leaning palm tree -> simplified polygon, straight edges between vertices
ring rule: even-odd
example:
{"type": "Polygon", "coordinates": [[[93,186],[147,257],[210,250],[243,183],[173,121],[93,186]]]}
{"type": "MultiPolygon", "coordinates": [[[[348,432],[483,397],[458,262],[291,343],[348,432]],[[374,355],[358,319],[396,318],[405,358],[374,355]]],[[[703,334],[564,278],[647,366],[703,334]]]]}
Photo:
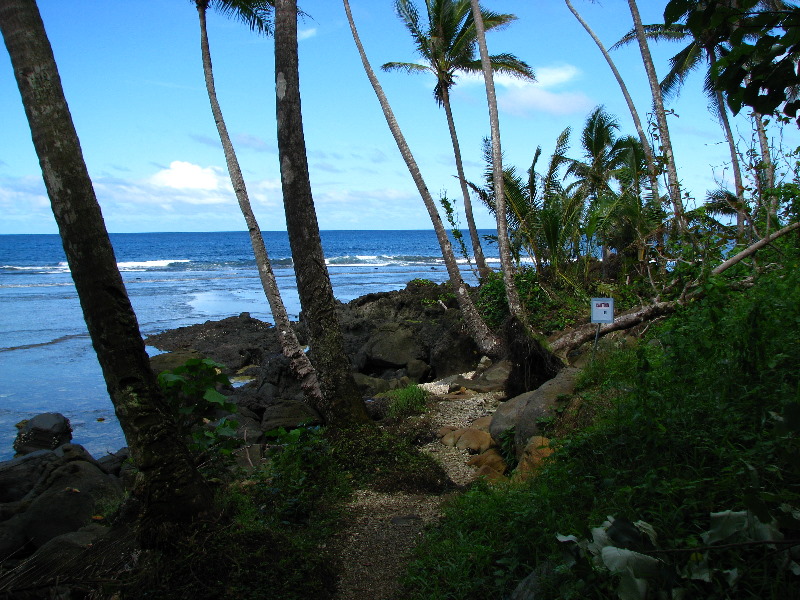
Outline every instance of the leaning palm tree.
{"type": "Polygon", "coordinates": [[[663,149],[668,185],[668,190],[679,231],[687,233],[687,224],[684,215],[684,210],[668,124],[662,94],[639,11],[635,0],[628,0],[629,7],[632,17],[637,40],[650,87],[656,119],[660,137],[660,144],[663,149]]]}
{"type": "Polygon", "coordinates": [[[597,35],[572,4],[570,0],[564,0],[567,6],[598,47],[617,81],[632,117],[641,144],[646,157],[650,181],[650,188],[657,197],[658,191],[658,178],[659,170],[639,115],[632,98],[622,77],[609,53],[597,35]]]}
{"type": "Polygon", "coordinates": [[[353,377],[336,309],[336,301],[325,262],[308,170],[308,165],[302,118],[298,58],[297,25],[298,12],[296,0],[275,0],[275,74],[277,137],[285,217],[301,305],[307,318],[312,357],[318,373],[322,394],[321,401],[316,407],[327,424],[342,428],[370,422],[361,395],[353,377]]]}
{"type": "Polygon", "coordinates": [[[418,166],[399,126],[386,96],[369,62],[357,31],[348,0],[342,0],[353,37],[366,73],[380,104],[388,125],[406,165],[430,216],[441,250],[451,285],[462,312],[467,328],[480,351],[491,356],[498,356],[503,348],[502,340],[490,330],[478,312],[461,277],[452,247],[433,199],[423,179],[418,166]]]}
{"type": "MultiPolygon", "coordinates": [[[[461,187],[465,211],[476,263],[480,276],[485,277],[489,271],[485,261],[474,220],[470,197],[464,173],[462,158],[452,111],[450,94],[459,73],[477,73],[481,71],[481,61],[476,55],[476,24],[471,13],[469,0],[425,0],[426,20],[421,19],[418,9],[412,0],[395,0],[395,10],[411,35],[423,63],[391,62],[382,65],[383,70],[400,70],[410,73],[432,73],[436,80],[434,99],[445,111],[454,152],[457,174],[461,187]]],[[[490,57],[491,68],[495,71],[530,80],[534,78],[533,72],[527,64],[510,54],[501,54],[490,57]]],[[[513,15],[495,13],[483,10],[481,14],[483,25],[487,30],[503,27],[517,18],[513,15]]]]}
{"type": "Polygon", "coordinates": [[[496,199],[498,206],[496,216],[499,252],[507,300],[511,316],[527,327],[528,320],[519,296],[514,278],[514,272],[508,240],[508,233],[505,208],[505,195],[503,191],[503,179],[502,156],[499,125],[499,119],[493,75],[493,70],[485,36],[485,28],[478,0],[471,0],[472,15],[475,22],[476,36],[480,53],[482,70],[484,78],[489,112],[492,146],[492,163],[495,176],[494,180],[496,199]]]}
{"type": "Polygon", "coordinates": [[[206,14],[209,7],[245,22],[253,30],[263,33],[270,33],[273,0],[193,0],[198,12],[200,27],[202,60],[206,86],[211,108],[225,156],[230,178],[239,205],[247,226],[262,286],[269,304],[283,352],[290,362],[293,371],[300,381],[310,404],[315,407],[321,403],[322,397],[315,370],[299,343],[291,324],[274,275],[260,228],[252,209],[242,172],[223,117],[216,92],[206,24],[206,14]]]}
{"type": "Polygon", "coordinates": [[[10,57],[55,219],[91,340],[103,373],[109,395],[131,451],[132,462],[139,472],[131,496],[140,501],[141,510],[138,533],[143,543],[149,545],[166,544],[171,529],[167,525],[187,522],[209,512],[213,495],[199,473],[184,443],[177,434],[175,423],[151,368],[136,318],[121,276],[65,97],[54,56],[35,0],[3,0],[0,4],[0,30],[10,57]]]}
{"type": "MultiPolygon", "coordinates": [[[[700,67],[705,60],[708,64],[703,89],[709,99],[709,107],[721,124],[729,150],[735,189],[735,205],[740,208],[736,211],[738,237],[742,238],[744,230],[745,216],[744,188],[739,157],[729,118],[727,105],[720,90],[715,89],[711,80],[711,74],[719,57],[720,49],[694,36],[686,25],[676,23],[671,25],[663,24],[645,25],[644,30],[647,39],[654,41],[689,41],[686,45],[670,59],[670,70],[659,83],[665,100],[677,97],[689,74],[700,67]]],[[[612,48],[616,48],[636,40],[636,32],[632,30],[620,39],[612,48]]]]}

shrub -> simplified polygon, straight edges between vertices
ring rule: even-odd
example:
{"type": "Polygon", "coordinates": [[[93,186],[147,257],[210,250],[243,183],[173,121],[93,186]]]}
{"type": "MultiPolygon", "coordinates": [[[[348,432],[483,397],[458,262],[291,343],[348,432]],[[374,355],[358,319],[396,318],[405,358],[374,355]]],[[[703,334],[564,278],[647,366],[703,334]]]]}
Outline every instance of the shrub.
{"type": "Polygon", "coordinates": [[[388,412],[390,417],[395,418],[401,418],[425,412],[427,401],[430,395],[425,390],[417,385],[411,385],[404,388],[390,391],[385,394],[390,400],[388,412]]]}

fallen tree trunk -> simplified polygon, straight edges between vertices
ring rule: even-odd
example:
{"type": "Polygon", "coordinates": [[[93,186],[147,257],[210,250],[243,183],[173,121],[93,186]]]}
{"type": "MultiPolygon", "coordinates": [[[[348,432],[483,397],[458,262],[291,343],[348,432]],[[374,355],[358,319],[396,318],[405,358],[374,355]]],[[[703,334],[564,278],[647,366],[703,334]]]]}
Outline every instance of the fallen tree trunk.
{"type": "MultiPolygon", "coordinates": [[[[669,302],[659,302],[646,306],[634,309],[615,318],[613,323],[604,324],[600,326],[599,335],[603,336],[614,331],[629,329],[634,326],[661,316],[669,314],[675,311],[680,304],[675,301],[669,302]]],[[[597,325],[593,323],[589,323],[567,332],[550,343],[550,351],[563,359],[571,351],[594,338],[597,334],[597,325]]]]}
{"type": "Polygon", "coordinates": [[[742,260],[753,254],[776,239],[800,227],[800,220],[787,226],[761,239],[732,257],[728,259],[713,269],[711,273],[716,276],[742,260]]]}

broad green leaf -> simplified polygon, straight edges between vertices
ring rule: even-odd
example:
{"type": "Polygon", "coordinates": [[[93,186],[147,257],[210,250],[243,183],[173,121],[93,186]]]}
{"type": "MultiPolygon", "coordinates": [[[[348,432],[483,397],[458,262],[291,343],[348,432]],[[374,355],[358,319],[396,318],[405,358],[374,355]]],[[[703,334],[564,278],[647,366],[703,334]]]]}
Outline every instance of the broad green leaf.
{"type": "Polygon", "coordinates": [[[213,389],[209,389],[204,393],[203,397],[206,401],[217,404],[223,404],[227,401],[227,397],[213,389]]]}

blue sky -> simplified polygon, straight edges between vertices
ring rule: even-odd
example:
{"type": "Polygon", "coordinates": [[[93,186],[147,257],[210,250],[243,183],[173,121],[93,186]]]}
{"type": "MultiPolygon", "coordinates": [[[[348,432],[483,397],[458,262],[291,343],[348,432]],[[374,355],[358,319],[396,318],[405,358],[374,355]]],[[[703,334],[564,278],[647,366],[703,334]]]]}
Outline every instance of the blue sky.
{"type": "MultiPolygon", "coordinates": [[[[241,230],[245,228],[231,188],[204,86],[200,56],[197,12],[189,0],[38,0],[65,91],[108,228],[111,232],[241,230]]],[[[357,55],[340,1],[306,0],[300,5],[311,17],[300,24],[301,93],[312,186],[321,229],[428,229],[431,223],[392,138],[357,55]]],[[[532,84],[500,79],[497,84],[505,162],[525,171],[538,145],[548,158],[558,134],[567,126],[573,129],[573,156],[579,157],[578,133],[591,109],[601,104],[618,117],[624,134],[636,133],[618,87],[596,46],[561,1],[521,2],[484,0],[484,7],[520,17],[510,27],[488,35],[490,53],[512,52],[535,68],[538,81],[532,84]]],[[[209,12],[209,35],[219,98],[242,165],[256,215],[263,230],[285,230],[276,145],[272,39],[253,35],[245,26],[209,12]]],[[[7,54],[0,49],[0,233],[55,233],[55,226],[7,54]]],[[[460,197],[444,113],[433,101],[433,78],[396,72],[378,74],[431,192],[460,197]]],[[[680,97],[669,106],[676,111],[670,122],[679,173],[686,190],[697,199],[727,176],[727,151],[718,125],[708,112],[700,74],[691,77],[680,97]]],[[[366,51],[376,71],[383,62],[417,60],[410,37],[394,13],[392,0],[350,0],[366,51]]],[[[483,170],[480,140],[490,132],[483,80],[461,77],[453,91],[453,107],[468,179],[479,181],[483,170]]],[[[608,47],[632,27],[625,0],[573,1],[608,47]]],[[[637,46],[629,46],[613,53],[641,114],[647,114],[651,99],[637,46]]],[[[662,1],[639,1],[644,23],[661,21],[662,1]]],[[[666,72],[666,59],[680,47],[664,44],[653,48],[659,74],[666,72]]],[[[745,147],[752,138],[746,118],[735,121],[745,147]]],[[[492,228],[492,216],[480,206],[477,210],[478,227],[492,228]]],[[[796,128],[786,131],[787,145],[799,145],[796,128]]]]}

